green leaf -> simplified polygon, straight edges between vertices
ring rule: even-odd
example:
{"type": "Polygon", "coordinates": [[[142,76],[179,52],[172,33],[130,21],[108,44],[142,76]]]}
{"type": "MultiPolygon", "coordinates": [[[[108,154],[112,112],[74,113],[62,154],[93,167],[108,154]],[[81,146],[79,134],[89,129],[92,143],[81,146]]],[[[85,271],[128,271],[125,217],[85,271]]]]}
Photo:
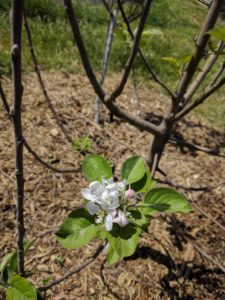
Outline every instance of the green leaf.
{"type": "Polygon", "coordinates": [[[103,157],[96,155],[87,155],[83,163],[83,172],[88,181],[92,182],[93,181],[101,181],[103,176],[107,179],[112,177],[112,170],[108,161],[103,158],[103,157]]]}
{"type": "MultiPolygon", "coordinates": [[[[167,188],[157,188],[150,190],[145,196],[144,203],[150,205],[150,210],[155,209],[153,210],[164,212],[174,213],[175,212],[180,212],[187,213],[191,211],[191,208],[184,196],[181,195],[174,190],[167,188]]],[[[148,208],[145,208],[144,211],[147,212],[148,208]]]]}
{"type": "Polygon", "coordinates": [[[145,165],[144,160],[142,157],[138,156],[133,156],[125,161],[122,167],[122,177],[127,180],[127,184],[130,184],[138,181],[144,176],[145,172],[145,165]]]}
{"type": "Polygon", "coordinates": [[[150,220],[150,217],[146,217],[140,209],[135,209],[137,208],[129,210],[130,214],[129,219],[130,222],[136,226],[140,227],[142,230],[147,231],[150,220]]]}
{"type": "MultiPolygon", "coordinates": [[[[12,252],[14,253],[11,259],[10,264],[8,268],[8,270],[12,275],[16,270],[17,272],[17,253],[16,251],[12,252]]],[[[26,255],[34,241],[29,241],[31,242],[25,241],[24,244],[24,255],[26,255]]]]}
{"type": "Polygon", "coordinates": [[[80,247],[87,243],[98,234],[97,233],[99,226],[95,224],[94,219],[94,217],[89,214],[84,208],[80,208],[82,209],[78,209],[70,214],[64,221],[60,229],[56,234],[56,237],[59,243],[66,248],[73,249],[79,248],[80,247]]]}
{"type": "Polygon", "coordinates": [[[37,293],[35,289],[30,282],[28,282],[25,278],[21,277],[18,275],[14,276],[9,282],[10,288],[7,291],[6,300],[37,300],[37,293]]]}
{"type": "Polygon", "coordinates": [[[119,255],[116,251],[112,246],[113,245],[108,244],[107,257],[106,255],[107,259],[108,262],[110,266],[111,265],[119,261],[120,260],[120,256],[119,255]]]}
{"type": "Polygon", "coordinates": [[[131,184],[131,189],[132,189],[136,192],[143,193],[148,191],[151,187],[151,179],[150,172],[148,168],[146,168],[146,171],[143,177],[139,180],[138,181],[131,184]]]}
{"type": "Polygon", "coordinates": [[[142,214],[150,218],[153,217],[155,217],[157,213],[157,209],[156,211],[152,206],[154,205],[148,205],[142,201],[141,201],[139,202],[138,203],[138,209],[141,213],[142,214]]]}
{"type": "MultiPolygon", "coordinates": [[[[15,250],[10,253],[7,254],[2,260],[0,264],[0,268],[1,278],[2,278],[7,282],[13,275],[13,273],[17,271],[17,253],[15,250]]],[[[24,255],[26,255],[26,254],[33,242],[24,242],[24,255]]]]}
{"type": "Polygon", "coordinates": [[[225,28],[223,27],[218,27],[212,30],[209,30],[208,33],[215,38],[221,41],[224,41],[225,43],[225,28]]]}
{"type": "Polygon", "coordinates": [[[178,60],[174,57],[162,57],[161,59],[164,61],[171,63],[173,65],[178,66],[178,60]]]}
{"type": "Polygon", "coordinates": [[[0,265],[0,272],[3,273],[5,269],[10,263],[13,256],[13,254],[14,256],[16,252],[14,250],[13,252],[6,254],[2,259],[0,265]]]}
{"type": "Polygon", "coordinates": [[[152,28],[145,30],[142,32],[142,36],[141,36],[142,38],[154,36],[158,36],[163,35],[163,32],[160,30],[156,28],[152,28]]]}
{"type": "Polygon", "coordinates": [[[116,254],[112,252],[113,258],[110,259],[114,261],[115,261],[115,257],[117,253],[118,254],[117,261],[125,257],[131,256],[135,251],[137,247],[139,239],[139,235],[140,235],[142,230],[138,227],[134,227],[132,224],[128,224],[128,225],[124,227],[120,227],[120,226],[115,224],[110,232],[108,232],[107,237],[108,241],[110,245],[116,252],[116,254]]]}

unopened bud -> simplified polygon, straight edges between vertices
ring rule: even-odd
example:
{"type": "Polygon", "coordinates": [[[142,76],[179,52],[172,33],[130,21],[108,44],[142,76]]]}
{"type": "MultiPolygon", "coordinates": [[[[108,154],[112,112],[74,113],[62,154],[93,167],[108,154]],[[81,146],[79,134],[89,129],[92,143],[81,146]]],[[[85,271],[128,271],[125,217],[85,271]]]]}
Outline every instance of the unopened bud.
{"type": "Polygon", "coordinates": [[[131,189],[130,189],[126,191],[125,194],[126,198],[131,199],[133,199],[135,196],[135,191],[131,189]]]}

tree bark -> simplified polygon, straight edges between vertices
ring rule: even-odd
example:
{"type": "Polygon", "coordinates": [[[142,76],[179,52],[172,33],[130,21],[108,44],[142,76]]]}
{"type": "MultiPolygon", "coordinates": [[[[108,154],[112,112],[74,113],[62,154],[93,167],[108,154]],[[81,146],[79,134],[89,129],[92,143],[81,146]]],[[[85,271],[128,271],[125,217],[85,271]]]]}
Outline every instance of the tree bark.
{"type": "Polygon", "coordinates": [[[12,0],[11,4],[11,8],[12,48],[12,73],[13,95],[13,108],[11,114],[12,119],[14,128],[15,144],[15,163],[16,183],[17,187],[16,198],[16,216],[17,224],[16,222],[17,230],[17,253],[18,271],[19,275],[23,276],[25,275],[24,266],[24,249],[23,242],[25,230],[24,227],[24,187],[23,164],[23,140],[21,118],[21,109],[23,89],[22,83],[21,72],[21,51],[22,43],[21,43],[23,2],[23,0],[12,0]]]}

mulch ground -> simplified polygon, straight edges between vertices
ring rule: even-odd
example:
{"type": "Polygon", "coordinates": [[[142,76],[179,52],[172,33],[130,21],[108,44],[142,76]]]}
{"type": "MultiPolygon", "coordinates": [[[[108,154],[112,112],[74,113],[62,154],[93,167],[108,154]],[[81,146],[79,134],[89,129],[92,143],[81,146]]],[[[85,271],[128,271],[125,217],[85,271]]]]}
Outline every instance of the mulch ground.
{"type": "MultiPolygon", "coordinates": [[[[161,215],[153,220],[149,227],[149,233],[141,238],[139,247],[133,256],[111,267],[106,264],[104,254],[100,255],[92,264],[64,282],[47,291],[45,299],[84,299],[211,299],[225,299],[225,280],[221,267],[225,269],[225,220],[224,216],[225,206],[225,186],[221,185],[209,192],[194,192],[182,190],[193,205],[193,212],[187,215],[178,214],[169,219],[161,215]],[[190,236],[189,242],[179,234],[180,230],[190,236]]],[[[26,258],[26,270],[33,274],[28,278],[38,287],[64,274],[68,271],[78,266],[94,253],[100,242],[96,239],[79,250],[65,250],[55,241],[54,232],[70,212],[82,204],[81,189],[88,184],[80,171],[75,173],[61,174],[50,171],[34,159],[28,151],[24,149],[26,241],[36,239],[26,258]]],[[[73,140],[86,136],[92,141],[91,152],[102,155],[112,162],[115,167],[115,173],[119,174],[122,162],[135,153],[146,157],[152,138],[150,134],[140,131],[117,119],[112,123],[107,122],[108,115],[105,111],[105,130],[94,124],[94,94],[85,76],[79,76],[50,72],[43,74],[49,94],[59,115],[63,118],[63,125],[73,140]]],[[[40,91],[35,74],[28,74],[24,79],[23,122],[24,135],[29,143],[39,156],[54,167],[66,169],[78,168],[82,165],[83,155],[73,149],[61,133],[40,91]]],[[[209,155],[173,145],[168,145],[159,166],[175,184],[190,187],[213,186],[225,181],[225,161],[223,157],[209,155]]],[[[0,227],[1,234],[0,247],[0,258],[15,247],[15,185],[14,162],[14,141],[12,127],[1,107],[0,114],[0,227]]],[[[225,145],[225,135],[221,128],[213,127],[204,119],[193,113],[176,127],[176,135],[196,144],[224,149],[225,145]]],[[[153,110],[160,115],[169,104],[169,100],[155,88],[149,89],[140,84],[138,97],[134,96],[134,87],[129,83],[118,101],[122,107],[137,115],[142,115],[153,110]]],[[[116,73],[106,84],[107,90],[112,91],[119,77],[116,73]]],[[[11,100],[11,83],[5,79],[3,85],[10,102],[11,100]]],[[[161,174],[157,174],[158,178],[164,179],[161,174]]],[[[0,299],[4,299],[4,295],[0,293],[0,299]]]]}

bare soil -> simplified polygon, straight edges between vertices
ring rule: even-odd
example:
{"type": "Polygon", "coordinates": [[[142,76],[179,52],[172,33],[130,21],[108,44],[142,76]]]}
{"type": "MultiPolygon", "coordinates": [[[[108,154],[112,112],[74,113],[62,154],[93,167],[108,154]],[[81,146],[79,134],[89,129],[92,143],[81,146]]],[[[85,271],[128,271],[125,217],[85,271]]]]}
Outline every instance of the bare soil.
{"type": "MultiPolygon", "coordinates": [[[[62,300],[117,299],[225,299],[225,282],[222,270],[225,266],[225,200],[225,186],[221,185],[209,192],[195,192],[182,190],[193,205],[193,212],[186,215],[178,214],[168,219],[161,215],[151,222],[148,235],[144,235],[140,240],[140,246],[133,256],[111,267],[106,264],[104,254],[100,255],[93,263],[71,278],[47,291],[46,299],[62,300]],[[180,230],[189,236],[189,242],[179,235],[180,230]]],[[[45,283],[61,276],[66,272],[78,266],[94,253],[100,243],[97,239],[77,251],[64,249],[55,241],[54,233],[68,214],[82,204],[81,189],[88,184],[80,171],[75,173],[61,174],[50,171],[34,159],[31,154],[24,150],[25,186],[25,210],[26,240],[36,239],[26,258],[26,270],[34,274],[29,278],[38,288],[45,283]]],[[[94,124],[94,102],[95,96],[91,87],[85,77],[52,72],[43,74],[49,94],[59,115],[63,118],[64,127],[73,140],[87,135],[93,143],[90,152],[101,154],[113,163],[117,175],[123,161],[135,153],[146,157],[152,136],[116,119],[111,123],[107,122],[109,113],[105,112],[105,130],[94,124]]],[[[23,121],[24,135],[29,143],[39,156],[53,166],[59,168],[80,168],[84,156],[72,148],[61,133],[40,91],[35,74],[29,74],[24,79],[23,121]]],[[[225,157],[214,156],[201,152],[191,151],[183,147],[168,145],[162,159],[160,167],[174,183],[188,187],[213,186],[225,181],[225,157]]],[[[15,186],[14,163],[14,142],[12,126],[2,108],[0,114],[0,228],[1,232],[0,249],[0,259],[15,246],[15,186]]],[[[221,128],[214,127],[198,115],[192,113],[176,127],[176,135],[196,144],[221,149],[225,147],[225,135],[221,128]]],[[[135,95],[133,86],[129,82],[118,102],[135,115],[142,115],[153,110],[160,115],[169,104],[169,100],[156,88],[149,89],[140,84],[138,100],[135,95]]],[[[119,75],[115,73],[106,84],[107,90],[111,91],[117,82],[119,75]]],[[[6,79],[3,84],[10,102],[11,100],[11,83],[6,79]]],[[[164,179],[162,175],[157,174],[158,178],[164,179]]],[[[0,299],[4,299],[4,295],[0,293],[0,299]]]]}

